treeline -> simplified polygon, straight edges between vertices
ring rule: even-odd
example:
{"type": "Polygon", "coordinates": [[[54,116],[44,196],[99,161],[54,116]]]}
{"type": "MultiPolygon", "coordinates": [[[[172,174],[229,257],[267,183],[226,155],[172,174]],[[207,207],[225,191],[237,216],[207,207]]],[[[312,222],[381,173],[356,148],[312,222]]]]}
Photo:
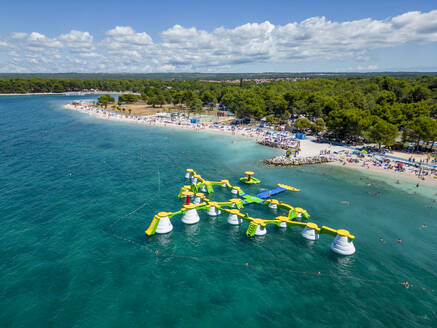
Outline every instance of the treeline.
{"type": "Polygon", "coordinates": [[[274,72],[266,72],[262,73],[0,73],[0,79],[30,79],[34,78],[49,79],[55,79],[72,80],[76,79],[83,80],[130,80],[134,79],[139,80],[165,80],[169,81],[176,80],[211,80],[220,81],[225,80],[254,79],[300,78],[304,77],[311,78],[348,78],[355,77],[364,78],[379,75],[386,75],[396,77],[414,77],[426,75],[431,76],[437,76],[437,72],[430,72],[426,73],[420,72],[388,72],[383,74],[375,72],[358,73],[356,72],[348,73],[316,72],[312,73],[274,72]]]}
{"type": "Polygon", "coordinates": [[[400,135],[406,140],[417,142],[422,141],[432,144],[437,138],[437,76],[419,76],[396,78],[389,76],[372,76],[366,77],[332,78],[318,78],[296,81],[279,81],[257,85],[252,81],[243,81],[239,84],[201,82],[193,80],[187,81],[141,80],[136,79],[126,80],[115,80],[43,79],[39,78],[23,79],[0,79],[0,93],[31,92],[55,92],[88,90],[92,89],[104,91],[128,91],[140,94],[141,99],[152,105],[171,104],[187,108],[193,111],[199,110],[202,106],[213,107],[218,103],[224,108],[234,113],[241,118],[265,118],[269,121],[277,122],[299,117],[298,126],[303,129],[309,125],[319,132],[324,129],[321,120],[326,124],[327,134],[342,140],[351,140],[361,139],[387,145],[393,144],[395,137],[400,135]]]}

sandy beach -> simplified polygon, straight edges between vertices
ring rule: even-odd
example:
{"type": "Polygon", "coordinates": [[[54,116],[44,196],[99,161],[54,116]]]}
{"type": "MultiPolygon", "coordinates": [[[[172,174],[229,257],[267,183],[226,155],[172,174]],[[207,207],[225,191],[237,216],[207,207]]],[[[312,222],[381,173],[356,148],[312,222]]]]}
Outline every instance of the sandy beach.
{"type": "MultiPolygon", "coordinates": [[[[400,184],[402,179],[414,180],[418,182],[437,186],[437,169],[420,169],[418,165],[402,164],[402,167],[398,167],[398,161],[372,154],[361,154],[357,148],[315,142],[315,139],[311,137],[301,140],[296,139],[294,134],[284,131],[275,131],[271,129],[251,126],[233,126],[220,122],[214,122],[217,118],[212,115],[204,115],[197,118],[197,122],[193,123],[190,119],[183,117],[172,118],[170,113],[156,113],[152,115],[137,116],[124,114],[93,106],[84,102],[73,104],[66,104],[65,108],[85,113],[99,119],[116,121],[144,125],[183,129],[189,129],[197,132],[202,131],[220,133],[252,139],[258,142],[267,141],[280,144],[282,148],[295,148],[299,150],[293,156],[297,158],[302,158],[323,156],[328,157],[330,161],[329,165],[339,166],[369,173],[389,175],[398,179],[400,184]]],[[[392,154],[408,160],[412,154],[396,153],[392,154]]],[[[415,155],[414,158],[424,160],[425,156],[415,155]]],[[[285,159],[285,150],[283,156],[285,159]]]]}

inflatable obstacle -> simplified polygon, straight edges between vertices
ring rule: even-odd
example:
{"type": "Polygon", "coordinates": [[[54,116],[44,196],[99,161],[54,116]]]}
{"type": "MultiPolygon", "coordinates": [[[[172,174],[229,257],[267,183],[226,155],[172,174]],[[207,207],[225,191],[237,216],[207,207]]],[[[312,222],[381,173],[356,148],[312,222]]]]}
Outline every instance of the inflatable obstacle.
{"type": "MultiPolygon", "coordinates": [[[[302,228],[301,234],[303,238],[314,241],[319,240],[320,235],[326,235],[334,237],[331,246],[331,250],[338,254],[345,255],[351,255],[355,253],[355,247],[353,241],[356,237],[348,231],[343,229],[335,229],[324,226],[319,227],[315,222],[303,222],[302,219],[307,220],[311,217],[306,210],[299,207],[294,207],[271,197],[286,191],[300,191],[300,189],[283,184],[278,184],[276,188],[255,195],[246,194],[240,186],[234,186],[226,179],[215,181],[206,180],[192,169],[186,169],[185,177],[190,183],[183,186],[180,190],[178,197],[185,200],[180,210],[175,212],[160,212],[154,216],[145,233],[149,236],[168,233],[174,229],[170,219],[178,215],[182,215],[181,221],[185,224],[192,225],[200,221],[199,211],[205,211],[208,216],[215,217],[223,214],[227,215],[227,223],[231,225],[241,225],[246,222],[248,226],[245,234],[249,237],[262,236],[267,234],[267,226],[272,225],[282,229],[289,227],[302,228]],[[254,203],[267,207],[274,212],[282,212],[282,214],[270,219],[253,218],[246,213],[242,212],[246,206],[254,203]],[[214,192],[214,186],[219,187],[220,191],[228,190],[232,196],[228,201],[219,202],[210,200],[205,196],[214,192]]],[[[251,176],[255,173],[246,170],[242,183],[257,184],[261,182],[251,176]]]]}
{"type": "Polygon", "coordinates": [[[242,177],[240,178],[240,182],[247,184],[259,184],[261,181],[258,179],[251,176],[254,175],[254,172],[250,171],[245,171],[247,172],[243,172],[248,176],[246,177],[242,177]]]}

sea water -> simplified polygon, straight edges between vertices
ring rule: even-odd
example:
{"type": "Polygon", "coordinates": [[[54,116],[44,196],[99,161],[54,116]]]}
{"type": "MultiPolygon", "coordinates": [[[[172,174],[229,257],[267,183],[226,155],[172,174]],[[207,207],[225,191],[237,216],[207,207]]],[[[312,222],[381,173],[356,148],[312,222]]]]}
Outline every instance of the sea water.
{"type": "MultiPolygon", "coordinates": [[[[75,98],[62,96],[0,97],[0,327],[293,327],[437,327],[437,215],[435,190],[406,186],[398,188],[388,181],[356,171],[324,165],[289,168],[264,167],[259,160],[275,155],[277,151],[257,145],[253,141],[240,137],[107,121],[64,109],[63,105],[75,98]],[[266,237],[246,238],[247,222],[237,227],[226,224],[226,214],[213,219],[200,212],[201,223],[191,226],[182,225],[179,215],[171,219],[175,229],[170,234],[147,237],[144,232],[156,212],[180,210],[182,202],[176,196],[182,185],[186,168],[192,168],[208,180],[227,179],[236,185],[245,170],[253,170],[263,184],[242,186],[247,193],[256,194],[282,183],[300,188],[301,192],[289,192],[278,195],[279,200],[308,210],[312,222],[334,228],[345,228],[355,235],[356,254],[345,258],[330,251],[331,236],[324,235],[316,242],[304,240],[298,227],[282,230],[270,225],[266,237]]],[[[252,204],[243,209],[253,217],[272,218],[281,213],[252,204]]],[[[231,198],[230,192],[217,187],[212,199],[222,200],[231,198]]]]}

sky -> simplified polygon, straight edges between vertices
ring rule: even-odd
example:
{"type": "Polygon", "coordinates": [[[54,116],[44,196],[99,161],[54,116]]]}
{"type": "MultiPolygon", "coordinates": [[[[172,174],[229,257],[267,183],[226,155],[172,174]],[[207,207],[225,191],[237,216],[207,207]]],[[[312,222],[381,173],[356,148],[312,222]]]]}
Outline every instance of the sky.
{"type": "Polygon", "coordinates": [[[301,0],[275,1],[244,0],[196,1],[143,0],[69,1],[10,1],[0,0],[0,72],[106,72],[110,73],[127,72],[137,73],[158,72],[352,72],[387,71],[437,71],[437,1],[406,0],[328,1],[301,0]]]}

